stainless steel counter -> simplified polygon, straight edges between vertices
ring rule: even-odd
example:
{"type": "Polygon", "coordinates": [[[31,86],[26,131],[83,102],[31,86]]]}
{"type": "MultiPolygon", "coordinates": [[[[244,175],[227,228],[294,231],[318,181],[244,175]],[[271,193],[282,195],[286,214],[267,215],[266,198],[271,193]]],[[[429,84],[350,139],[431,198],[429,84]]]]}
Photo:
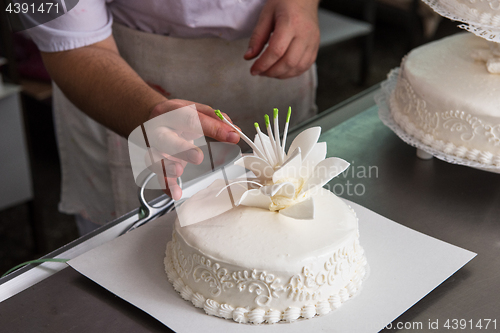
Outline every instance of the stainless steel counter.
{"type": "MultiPolygon", "coordinates": [[[[416,230],[479,254],[478,256],[393,322],[394,326],[390,331],[443,331],[445,322],[449,320],[449,331],[457,330],[470,332],[495,331],[492,321],[485,330],[486,319],[496,320],[496,328],[500,330],[500,238],[500,175],[446,163],[435,159],[425,161],[417,158],[414,149],[403,142],[379,121],[372,97],[376,87],[310,120],[305,126],[320,125],[324,128],[321,140],[328,142],[328,155],[341,157],[352,163],[350,169],[327,185],[335,193],[358,203],[380,214],[416,230]],[[429,323],[439,322],[439,330],[429,329],[429,323]],[[397,323],[401,323],[409,329],[395,330],[397,323]],[[482,330],[475,326],[481,318],[482,330]],[[466,320],[466,329],[459,328],[466,320]]],[[[77,273],[69,267],[52,275],[35,285],[0,303],[0,328],[15,332],[44,332],[67,331],[77,332],[102,331],[160,332],[166,329],[155,320],[77,273]]],[[[75,255],[115,237],[137,219],[137,212],[132,212],[128,216],[118,220],[87,238],[76,242],[55,254],[75,255]]],[[[29,285],[29,279],[23,278],[34,269],[27,268],[21,272],[0,281],[0,293],[6,284],[24,280],[29,285]]],[[[380,242],[390,242],[392,235],[388,235],[380,242]]]]}

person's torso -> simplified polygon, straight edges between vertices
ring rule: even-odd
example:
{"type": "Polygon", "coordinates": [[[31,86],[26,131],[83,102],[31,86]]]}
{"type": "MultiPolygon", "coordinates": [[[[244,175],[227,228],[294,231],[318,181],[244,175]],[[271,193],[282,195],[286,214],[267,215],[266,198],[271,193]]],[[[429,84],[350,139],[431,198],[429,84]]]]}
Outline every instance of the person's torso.
{"type": "Polygon", "coordinates": [[[191,38],[218,37],[228,40],[233,40],[250,36],[266,0],[143,0],[139,1],[131,0],[112,0],[107,2],[108,7],[112,14],[115,22],[140,31],[180,38],[191,38]]]}

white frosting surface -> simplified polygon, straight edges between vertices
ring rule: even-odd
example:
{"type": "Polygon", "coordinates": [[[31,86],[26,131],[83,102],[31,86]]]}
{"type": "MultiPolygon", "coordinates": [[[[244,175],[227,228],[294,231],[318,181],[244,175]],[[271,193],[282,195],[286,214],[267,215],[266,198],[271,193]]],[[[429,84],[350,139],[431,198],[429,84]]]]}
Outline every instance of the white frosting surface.
{"type": "Polygon", "coordinates": [[[429,107],[434,106],[445,111],[457,110],[471,112],[477,115],[487,117],[487,120],[498,120],[500,116],[500,76],[489,73],[483,63],[473,59],[472,53],[477,50],[489,50],[488,42],[469,33],[462,33],[427,44],[412,51],[405,60],[403,68],[405,77],[418,95],[425,100],[429,107]]]}
{"type": "MultiPolygon", "coordinates": [[[[306,264],[328,255],[341,244],[352,239],[356,234],[358,229],[357,220],[352,212],[345,203],[329,191],[322,189],[315,195],[316,207],[316,218],[312,220],[300,220],[288,217],[278,213],[253,207],[237,207],[223,214],[196,224],[181,228],[177,220],[176,225],[176,231],[185,241],[190,246],[199,250],[203,253],[228,263],[261,269],[284,270],[299,270],[306,264]]],[[[194,214],[199,214],[195,204],[188,200],[183,205],[183,211],[190,211],[194,214]]]]}
{"type": "Polygon", "coordinates": [[[427,44],[414,50],[403,60],[396,88],[390,99],[391,112],[396,122],[408,133],[426,144],[444,152],[484,163],[497,165],[500,161],[500,75],[489,74],[483,62],[473,60],[473,54],[479,50],[489,50],[488,42],[471,34],[463,33],[427,44]]]}

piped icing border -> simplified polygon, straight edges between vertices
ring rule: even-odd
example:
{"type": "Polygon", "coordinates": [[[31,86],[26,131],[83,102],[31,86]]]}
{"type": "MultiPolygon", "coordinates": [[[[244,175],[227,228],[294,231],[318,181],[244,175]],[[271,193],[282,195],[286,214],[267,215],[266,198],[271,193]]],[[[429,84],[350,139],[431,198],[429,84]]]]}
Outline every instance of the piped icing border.
{"type": "MultiPolygon", "coordinates": [[[[257,305],[265,306],[267,302],[259,302],[259,298],[273,297],[273,292],[281,291],[287,293],[288,298],[314,301],[319,294],[310,291],[308,287],[309,279],[315,280],[323,279],[326,284],[331,274],[342,274],[341,258],[348,260],[356,270],[349,282],[334,295],[330,295],[327,299],[319,300],[314,304],[307,304],[300,308],[292,306],[283,311],[272,309],[267,310],[258,306],[254,308],[244,307],[238,307],[225,303],[221,304],[207,296],[193,290],[183,281],[182,276],[186,276],[187,271],[182,265],[188,261],[181,252],[176,252],[175,248],[179,249],[179,245],[174,232],[173,239],[167,244],[166,255],[164,262],[168,279],[183,299],[191,302],[195,307],[202,308],[207,314],[227,319],[232,319],[239,323],[262,324],[260,323],[272,324],[280,321],[293,322],[301,318],[308,319],[326,314],[337,309],[346,301],[359,293],[363,281],[367,276],[367,264],[363,249],[359,244],[357,235],[352,252],[342,248],[337,251],[324,263],[325,271],[314,273],[304,267],[301,273],[289,277],[287,285],[279,285],[279,280],[274,278],[274,274],[269,274],[255,270],[247,270],[232,272],[214,261],[203,257],[198,258],[196,267],[200,267],[207,272],[204,279],[205,282],[212,282],[214,287],[209,291],[215,295],[219,295],[223,288],[222,284],[210,278],[216,276],[230,288],[237,286],[228,284],[249,281],[260,282],[262,289],[258,294],[255,301],[257,305]],[[269,293],[262,292],[267,287],[269,293]]],[[[197,274],[193,270],[189,270],[189,274],[197,274]]],[[[355,216],[357,214],[349,207],[355,216]]]]}
{"type": "MultiPolygon", "coordinates": [[[[492,169],[497,172],[500,171],[500,155],[496,155],[490,152],[467,148],[463,146],[457,146],[451,142],[435,139],[433,135],[417,127],[410,118],[403,113],[395,101],[395,97],[397,85],[400,78],[400,68],[395,68],[388,75],[388,79],[382,83],[382,91],[376,98],[377,105],[379,106],[379,116],[386,126],[392,129],[402,140],[411,145],[424,150],[436,157],[451,163],[459,164],[479,168],[492,169]]],[[[480,120],[467,114],[462,111],[457,110],[443,112],[444,116],[449,120],[456,120],[468,124],[473,128],[483,125],[480,120]]],[[[429,129],[432,127],[432,115],[427,115],[427,122],[429,129]]],[[[489,139],[498,141],[499,136],[492,136],[489,139]]],[[[426,101],[422,101],[418,104],[422,105],[426,101]]],[[[449,129],[453,127],[451,123],[449,129]]]]}

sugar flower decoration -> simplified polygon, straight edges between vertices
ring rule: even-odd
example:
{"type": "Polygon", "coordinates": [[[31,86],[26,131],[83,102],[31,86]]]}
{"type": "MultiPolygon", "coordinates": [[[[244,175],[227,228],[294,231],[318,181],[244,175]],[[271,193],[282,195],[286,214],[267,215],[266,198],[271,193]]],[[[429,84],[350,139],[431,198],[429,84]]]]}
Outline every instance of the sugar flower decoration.
{"type": "Polygon", "coordinates": [[[253,141],[223,117],[217,109],[216,113],[222,121],[231,126],[239,133],[241,138],[253,149],[253,153],[245,155],[234,163],[254,172],[255,178],[242,181],[234,181],[225,187],[247,182],[250,188],[244,192],[239,200],[234,204],[267,209],[297,219],[314,219],[314,198],[313,193],[349,167],[349,163],[342,159],[336,157],[326,158],[327,147],[325,142],[317,142],[321,132],[321,127],[312,127],[301,132],[292,142],[287,152],[285,152],[286,141],[291,112],[289,107],[286,119],[284,134],[282,140],[279,133],[278,110],[274,108],[273,119],[274,133],[269,117],[265,115],[265,122],[267,135],[262,132],[259,125],[255,123],[257,133],[253,141]]]}

